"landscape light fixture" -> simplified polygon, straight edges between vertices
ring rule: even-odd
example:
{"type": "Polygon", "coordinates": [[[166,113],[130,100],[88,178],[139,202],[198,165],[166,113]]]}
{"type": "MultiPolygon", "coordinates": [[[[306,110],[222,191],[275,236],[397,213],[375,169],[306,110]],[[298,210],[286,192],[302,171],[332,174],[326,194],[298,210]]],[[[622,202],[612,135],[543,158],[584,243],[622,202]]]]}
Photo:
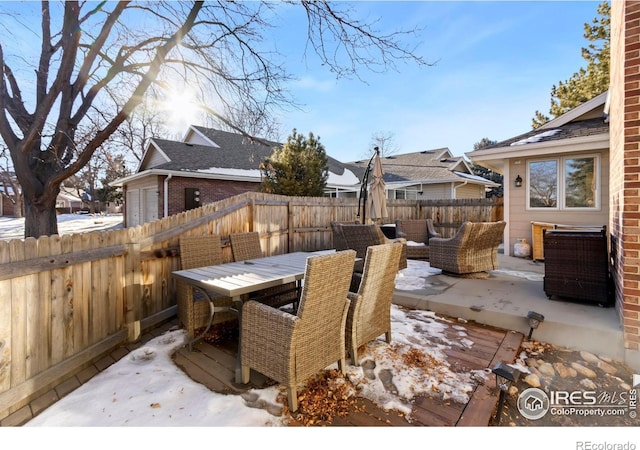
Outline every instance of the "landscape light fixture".
{"type": "Polygon", "coordinates": [[[523,181],[519,174],[518,174],[515,180],[515,187],[521,187],[522,185],[522,181],[523,181]]]}
{"type": "Polygon", "coordinates": [[[538,328],[539,324],[543,322],[545,317],[541,314],[533,311],[529,311],[527,314],[528,321],[529,323],[530,329],[528,337],[528,340],[530,340],[532,336],[533,330],[538,328]]]}
{"type": "Polygon", "coordinates": [[[501,362],[498,362],[491,371],[496,376],[496,385],[500,390],[499,402],[496,414],[496,424],[499,424],[504,400],[505,392],[508,392],[509,388],[517,381],[520,375],[520,371],[508,365],[501,362]]]}

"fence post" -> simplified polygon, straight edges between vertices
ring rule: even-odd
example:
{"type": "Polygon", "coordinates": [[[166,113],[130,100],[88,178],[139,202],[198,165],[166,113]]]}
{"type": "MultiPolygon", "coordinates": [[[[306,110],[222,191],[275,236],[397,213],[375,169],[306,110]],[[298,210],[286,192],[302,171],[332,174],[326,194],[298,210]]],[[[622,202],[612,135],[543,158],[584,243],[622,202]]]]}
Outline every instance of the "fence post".
{"type": "Polygon", "coordinates": [[[129,229],[129,236],[128,249],[125,258],[125,286],[124,293],[125,321],[128,332],[127,341],[134,342],[139,339],[141,332],[140,312],[141,308],[140,302],[141,296],[141,282],[142,276],[141,272],[140,243],[139,234],[137,231],[139,227],[129,229]]]}
{"type": "Polygon", "coordinates": [[[255,200],[256,199],[252,198],[249,200],[248,215],[247,213],[248,217],[249,232],[253,232],[256,229],[254,221],[255,221],[255,200]]]}
{"type": "Polygon", "coordinates": [[[290,253],[297,250],[294,247],[293,218],[293,214],[292,209],[291,202],[290,200],[286,202],[287,208],[287,237],[288,247],[287,252],[290,253]]]}

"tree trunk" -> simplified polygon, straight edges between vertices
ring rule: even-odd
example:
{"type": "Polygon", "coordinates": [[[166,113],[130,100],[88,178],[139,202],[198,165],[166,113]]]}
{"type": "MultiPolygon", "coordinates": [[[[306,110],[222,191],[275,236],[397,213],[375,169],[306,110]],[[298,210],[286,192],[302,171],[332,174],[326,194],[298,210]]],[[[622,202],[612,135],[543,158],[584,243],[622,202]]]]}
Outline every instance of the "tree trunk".
{"type": "Polygon", "coordinates": [[[16,218],[22,218],[23,216],[23,199],[21,194],[15,194],[13,198],[15,202],[14,207],[14,215],[12,215],[16,218]]]}
{"type": "Polygon", "coordinates": [[[57,219],[57,214],[55,206],[56,196],[52,196],[52,201],[48,196],[41,198],[43,201],[37,205],[34,205],[32,199],[26,195],[24,196],[25,216],[25,238],[29,237],[33,237],[37,238],[41,236],[58,234],[57,219]]]}

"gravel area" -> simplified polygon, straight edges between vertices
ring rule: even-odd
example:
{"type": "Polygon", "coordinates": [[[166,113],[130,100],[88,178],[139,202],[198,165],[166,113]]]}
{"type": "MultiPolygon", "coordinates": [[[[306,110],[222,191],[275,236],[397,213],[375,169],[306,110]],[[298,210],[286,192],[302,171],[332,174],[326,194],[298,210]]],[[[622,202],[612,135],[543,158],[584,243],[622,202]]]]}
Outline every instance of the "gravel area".
{"type": "Polygon", "coordinates": [[[634,426],[640,425],[640,421],[638,417],[637,394],[640,389],[640,375],[635,375],[635,388],[633,370],[621,362],[583,351],[568,350],[548,344],[525,340],[521,347],[518,359],[514,365],[520,369],[521,374],[517,382],[505,396],[499,423],[495,415],[491,425],[496,426],[555,426],[559,427],[576,426],[601,426],[605,427],[634,426]]]}

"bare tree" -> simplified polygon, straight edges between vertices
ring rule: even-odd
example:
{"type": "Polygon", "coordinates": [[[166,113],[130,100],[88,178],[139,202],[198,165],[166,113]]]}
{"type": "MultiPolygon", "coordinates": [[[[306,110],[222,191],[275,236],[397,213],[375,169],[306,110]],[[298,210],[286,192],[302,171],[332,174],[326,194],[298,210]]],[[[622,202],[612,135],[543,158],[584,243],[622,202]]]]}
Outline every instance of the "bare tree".
{"type": "MultiPolygon", "coordinates": [[[[19,20],[18,11],[22,3],[2,2],[0,13],[13,14],[16,19],[10,33],[4,33],[0,47],[0,135],[9,149],[14,168],[24,196],[25,212],[25,237],[55,234],[57,230],[55,203],[62,182],[86,166],[96,150],[108,140],[139,105],[152,87],[169,89],[178,85],[196,86],[210,114],[233,129],[245,132],[229,119],[231,111],[252,111],[253,117],[268,121],[277,106],[291,102],[281,85],[289,77],[275,55],[263,43],[274,8],[287,6],[271,2],[109,2],[69,2],[51,3],[44,1],[39,8],[40,28],[33,30],[30,20],[19,20]],[[94,114],[101,116],[104,124],[82,143],[76,139],[78,130],[94,114]],[[34,42],[34,35],[40,43],[38,56],[32,57],[23,51],[22,42],[34,42]],[[8,45],[13,38],[15,47],[8,45]]],[[[359,22],[345,4],[322,1],[300,1],[308,19],[307,39],[324,64],[338,76],[357,76],[359,68],[382,71],[394,67],[397,61],[410,61],[421,65],[427,63],[402,44],[402,37],[415,30],[399,31],[384,35],[376,33],[370,24],[359,22]]]]}
{"type": "Polygon", "coordinates": [[[143,156],[150,139],[154,138],[169,138],[169,132],[166,127],[162,115],[151,105],[141,105],[125,120],[113,135],[110,140],[111,151],[125,150],[130,158],[131,162],[141,162],[143,156]]]}
{"type": "MultiPolygon", "coordinates": [[[[385,132],[379,131],[372,134],[370,144],[372,149],[378,147],[381,157],[389,156],[398,152],[399,148],[395,143],[394,138],[394,134],[391,132],[385,132]]],[[[370,157],[371,152],[367,153],[370,157]]]]}
{"type": "Polygon", "coordinates": [[[14,217],[22,217],[22,205],[23,203],[21,191],[19,184],[12,169],[8,150],[6,146],[0,144],[0,185],[2,189],[0,196],[8,199],[13,205],[13,213],[14,217]]]}

